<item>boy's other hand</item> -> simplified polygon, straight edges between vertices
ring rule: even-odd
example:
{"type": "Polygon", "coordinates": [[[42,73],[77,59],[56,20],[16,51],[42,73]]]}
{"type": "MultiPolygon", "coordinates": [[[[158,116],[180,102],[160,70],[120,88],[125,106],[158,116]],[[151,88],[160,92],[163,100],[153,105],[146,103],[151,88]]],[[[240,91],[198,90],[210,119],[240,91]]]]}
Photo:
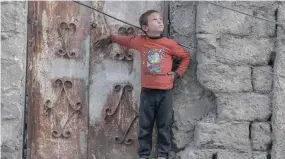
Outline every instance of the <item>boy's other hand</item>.
{"type": "Polygon", "coordinates": [[[173,81],[177,79],[178,75],[176,72],[170,71],[172,72],[168,72],[168,75],[170,75],[173,81]]]}
{"type": "Polygon", "coordinates": [[[107,37],[102,38],[95,42],[95,47],[98,48],[106,47],[108,45],[112,43],[111,38],[111,36],[107,36],[107,37]]]}

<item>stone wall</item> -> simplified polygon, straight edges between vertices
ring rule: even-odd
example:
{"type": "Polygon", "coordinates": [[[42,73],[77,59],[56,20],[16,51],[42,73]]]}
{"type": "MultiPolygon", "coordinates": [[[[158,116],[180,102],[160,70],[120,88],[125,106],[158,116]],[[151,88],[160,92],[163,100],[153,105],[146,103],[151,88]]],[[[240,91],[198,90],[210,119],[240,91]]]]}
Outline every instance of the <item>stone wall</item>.
{"type": "Polygon", "coordinates": [[[1,94],[1,141],[1,158],[6,159],[18,159],[22,158],[22,152],[23,124],[25,94],[26,70],[26,54],[27,46],[26,48],[27,38],[27,2],[1,2],[1,94]]]}
{"type": "MultiPolygon", "coordinates": [[[[193,48],[189,50],[192,56],[191,69],[176,84],[175,92],[179,92],[175,98],[173,138],[174,148],[173,158],[188,159],[211,159],[215,158],[222,159],[265,159],[271,156],[275,159],[281,159],[284,155],[285,143],[284,130],[285,126],[280,119],[284,119],[284,93],[277,84],[276,79],[282,84],[283,78],[277,77],[273,78],[272,72],[278,72],[282,74],[281,70],[284,62],[282,54],[284,48],[282,39],[285,32],[279,26],[278,30],[274,23],[269,23],[204,2],[172,2],[170,7],[171,29],[171,36],[180,43],[193,48]],[[277,91],[273,91],[273,82],[275,87],[277,91]],[[274,61],[276,53],[278,58],[274,61]],[[270,119],[273,118],[273,126],[270,119]]],[[[284,20],[284,5],[276,2],[218,2],[218,4],[257,16],[279,21],[284,20]]]]}
{"type": "Polygon", "coordinates": [[[215,105],[213,99],[213,94],[209,91],[204,89],[202,85],[198,81],[196,75],[197,62],[196,59],[196,47],[197,43],[195,31],[196,27],[195,23],[196,21],[197,3],[193,2],[170,2],[170,32],[171,38],[175,39],[178,42],[187,46],[192,46],[188,50],[191,55],[191,64],[189,69],[185,73],[182,78],[175,82],[174,91],[174,118],[173,129],[174,152],[177,152],[186,147],[194,138],[194,130],[196,123],[202,119],[213,120],[213,115],[211,115],[215,113],[215,105]]]}

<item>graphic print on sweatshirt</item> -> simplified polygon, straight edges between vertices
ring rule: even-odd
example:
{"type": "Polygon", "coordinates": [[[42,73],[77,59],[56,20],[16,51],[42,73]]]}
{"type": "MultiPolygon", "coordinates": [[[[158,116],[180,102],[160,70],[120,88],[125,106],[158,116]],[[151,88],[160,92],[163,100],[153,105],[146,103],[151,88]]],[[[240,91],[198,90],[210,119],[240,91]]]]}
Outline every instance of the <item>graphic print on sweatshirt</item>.
{"type": "Polygon", "coordinates": [[[165,49],[151,49],[143,53],[144,58],[143,63],[143,65],[145,65],[148,71],[149,72],[145,74],[154,75],[160,75],[158,74],[164,71],[162,71],[163,67],[161,65],[161,61],[164,59],[165,55],[165,49]]]}

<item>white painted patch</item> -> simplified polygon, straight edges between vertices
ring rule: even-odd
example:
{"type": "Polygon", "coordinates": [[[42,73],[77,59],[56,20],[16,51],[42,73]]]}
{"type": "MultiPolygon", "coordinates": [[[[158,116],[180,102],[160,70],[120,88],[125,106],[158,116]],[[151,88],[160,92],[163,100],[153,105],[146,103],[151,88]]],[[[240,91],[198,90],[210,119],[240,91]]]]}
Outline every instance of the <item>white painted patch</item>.
{"type": "Polygon", "coordinates": [[[134,65],[135,69],[133,69],[133,71],[129,76],[129,73],[128,64],[121,61],[103,60],[101,65],[98,65],[93,69],[91,79],[92,79],[91,83],[90,88],[89,110],[90,124],[94,125],[96,121],[100,120],[101,116],[101,113],[104,105],[107,101],[108,94],[112,92],[114,84],[119,83],[126,82],[130,82],[133,86],[134,87],[133,92],[133,99],[138,101],[139,99],[140,83],[140,59],[139,53],[138,53],[134,55],[134,65]]]}

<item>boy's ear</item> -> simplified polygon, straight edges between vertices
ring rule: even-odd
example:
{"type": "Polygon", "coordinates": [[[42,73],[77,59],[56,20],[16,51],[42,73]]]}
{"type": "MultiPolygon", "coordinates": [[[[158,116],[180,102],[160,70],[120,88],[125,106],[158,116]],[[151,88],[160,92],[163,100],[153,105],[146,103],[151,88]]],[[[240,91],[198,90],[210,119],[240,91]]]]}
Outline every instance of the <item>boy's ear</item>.
{"type": "Polygon", "coordinates": [[[147,32],[148,31],[148,27],[145,25],[143,25],[142,28],[143,31],[147,32]]]}

